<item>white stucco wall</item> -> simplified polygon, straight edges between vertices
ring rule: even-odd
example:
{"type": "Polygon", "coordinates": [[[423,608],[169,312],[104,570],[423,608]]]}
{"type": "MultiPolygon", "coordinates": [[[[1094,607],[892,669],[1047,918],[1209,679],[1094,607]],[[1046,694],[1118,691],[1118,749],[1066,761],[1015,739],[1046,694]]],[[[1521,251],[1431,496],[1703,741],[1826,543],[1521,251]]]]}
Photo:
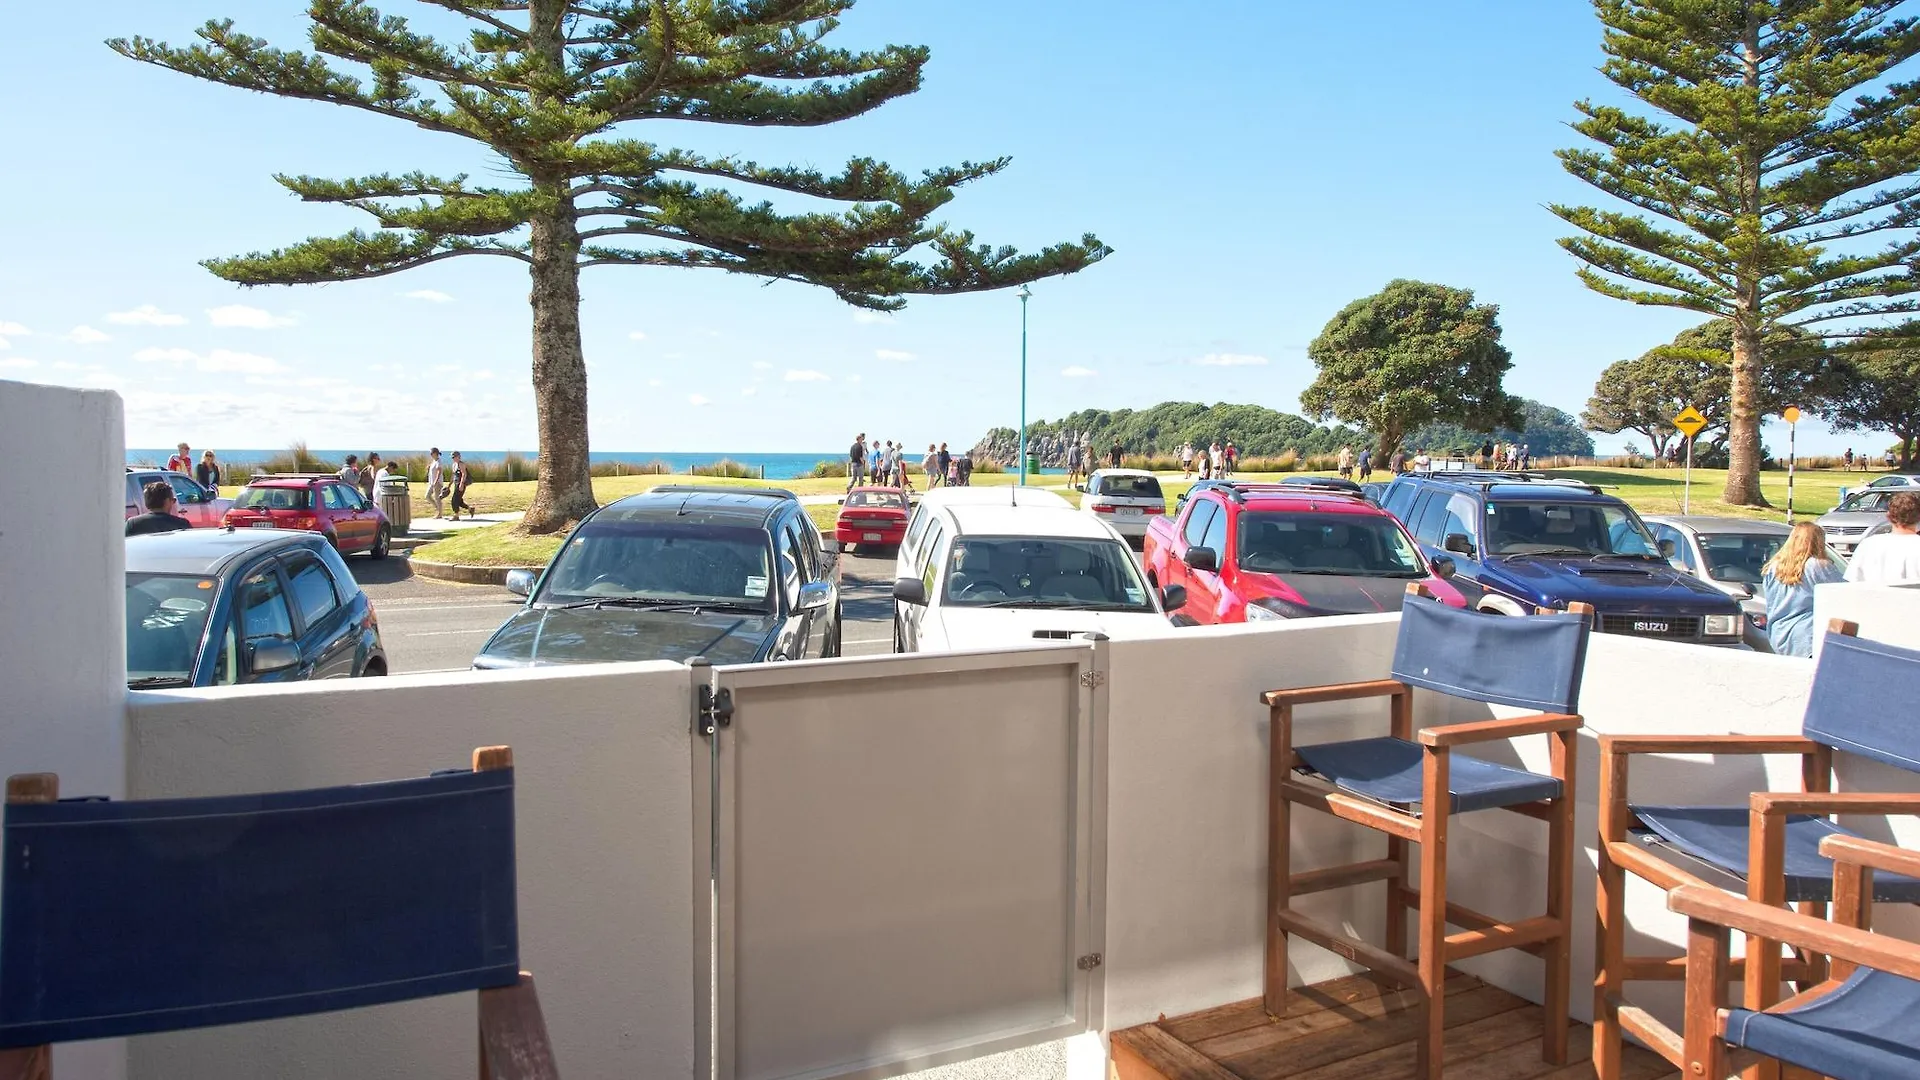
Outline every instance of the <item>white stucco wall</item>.
{"type": "MultiPolygon", "coordinates": [[[[586,1077],[687,1078],[692,1074],[694,1017],[694,897],[689,668],[655,663],[524,672],[393,677],[287,688],[248,688],[139,694],[129,711],[130,797],[146,798],[279,790],[402,778],[465,765],[477,745],[508,744],[515,754],[521,964],[534,975],[562,1074],[586,1077]]],[[[323,1078],[469,1078],[475,1070],[475,996],[464,994],[355,1011],[131,1039],[129,1075],[138,1080],[226,1077],[323,1078]]]]}
{"type": "Polygon", "coordinates": [[[1815,613],[1816,641],[1832,619],[1839,618],[1858,623],[1862,637],[1920,650],[1920,585],[1893,586],[1856,583],[1837,583],[1815,587],[1815,613]]]}
{"type": "MultiPolygon", "coordinates": [[[[59,774],[63,793],[123,795],[125,759],[122,737],[125,696],[123,406],[115,393],[0,381],[0,459],[16,466],[0,471],[0,628],[0,684],[7,688],[0,712],[0,769],[7,773],[52,771],[59,774]]],[[[61,1075],[114,1078],[124,1074],[123,1045],[116,1040],[58,1048],[54,1062],[61,1075]]]]}

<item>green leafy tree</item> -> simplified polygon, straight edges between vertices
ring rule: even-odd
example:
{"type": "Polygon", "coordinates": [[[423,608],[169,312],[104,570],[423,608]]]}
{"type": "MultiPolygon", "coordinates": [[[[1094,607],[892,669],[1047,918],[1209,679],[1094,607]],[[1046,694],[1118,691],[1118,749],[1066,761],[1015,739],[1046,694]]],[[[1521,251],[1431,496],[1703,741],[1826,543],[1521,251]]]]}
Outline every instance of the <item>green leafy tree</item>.
{"type": "Polygon", "coordinates": [[[1504,393],[1502,381],[1513,360],[1501,341],[1496,305],[1476,304],[1470,290],[1402,279],[1390,282],[1380,293],[1351,302],[1330,321],[1307,349],[1318,370],[1317,378],[1301,395],[1302,408],[1321,421],[1331,416],[1371,431],[1377,441],[1377,456],[1384,460],[1400,447],[1407,434],[1438,420],[1483,432],[1520,423],[1517,400],[1504,393]]]}
{"type": "MultiPolygon", "coordinates": [[[[1117,437],[1128,453],[1171,453],[1183,443],[1192,442],[1196,447],[1230,439],[1243,456],[1274,456],[1290,450],[1303,456],[1336,452],[1343,445],[1356,444],[1367,438],[1363,433],[1344,426],[1317,425],[1301,417],[1250,404],[1164,402],[1144,410],[1079,410],[1057,420],[1030,423],[1028,433],[1030,445],[1088,434],[1096,448],[1106,450],[1117,437]]],[[[1009,464],[1016,454],[1017,434],[1012,427],[995,427],[976,446],[976,450],[1009,464]]]]}
{"type": "Polygon", "coordinates": [[[1526,398],[1518,398],[1519,426],[1501,426],[1488,431],[1473,431],[1462,425],[1449,423],[1427,425],[1406,438],[1408,445],[1436,450],[1476,448],[1488,440],[1525,445],[1535,458],[1555,456],[1593,456],[1594,442],[1574,416],[1555,407],[1526,398]]]}
{"type": "Polygon", "coordinates": [[[1911,320],[1901,325],[1860,339],[1840,354],[1823,416],[1838,430],[1889,431],[1900,440],[1898,450],[1901,470],[1913,468],[1916,444],[1920,439],[1920,320],[1911,320]]]}
{"type": "Polygon", "coordinates": [[[475,143],[491,153],[489,172],[509,179],[497,185],[409,172],[340,180],[288,175],[275,178],[304,201],[346,205],[369,214],[379,228],[203,264],[219,277],[246,285],[323,283],[373,278],[456,257],[484,256],[526,263],[531,280],[533,385],[540,447],[537,490],[523,527],[534,532],[554,531],[590,511],[587,375],[580,335],[580,273],[589,266],[703,268],[822,286],[856,307],[897,310],[908,296],[991,290],[1079,270],[1109,253],[1093,235],[1025,256],[931,221],[959,186],[1001,171],[1007,159],[961,163],[912,177],[872,158],[854,158],[838,173],[705,156],[627,136],[640,121],[676,121],[747,127],[814,127],[856,117],[920,88],[928,50],[900,45],[853,52],[823,44],[854,0],[420,0],[467,23],[462,40],[442,42],[360,0],[310,0],[312,54],[278,49],[222,20],[200,27],[197,43],[180,48],[138,36],[107,43],[124,56],[237,88],[348,107],[475,143]],[[849,204],[845,209],[785,211],[749,192],[756,190],[849,204]]]}
{"type": "Polygon", "coordinates": [[[1891,17],[1904,0],[1593,0],[1603,28],[1604,75],[1659,115],[1651,117],[1594,101],[1579,101],[1576,129],[1600,146],[1558,153],[1569,172],[1625,204],[1625,210],[1555,205],[1552,211],[1583,233],[1560,244],[1584,263],[1578,274],[1591,289],[1632,303],[1687,308],[1730,322],[1729,471],[1723,499],[1737,505],[1767,505],[1760,491],[1762,389],[1770,363],[1764,341],[1781,326],[1824,327],[1841,336],[1862,316],[1917,309],[1909,295],[1920,283],[1907,269],[1920,250],[1910,231],[1920,212],[1920,84],[1887,81],[1897,67],[1920,51],[1920,30],[1911,19],[1891,17]]]}

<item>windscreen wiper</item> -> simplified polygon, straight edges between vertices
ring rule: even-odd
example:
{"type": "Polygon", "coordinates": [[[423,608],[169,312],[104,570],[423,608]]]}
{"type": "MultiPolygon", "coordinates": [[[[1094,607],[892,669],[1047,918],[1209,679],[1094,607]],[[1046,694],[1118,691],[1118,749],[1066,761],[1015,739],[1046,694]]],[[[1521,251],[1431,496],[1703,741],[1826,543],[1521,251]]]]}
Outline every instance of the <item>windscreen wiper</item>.
{"type": "Polygon", "coordinates": [[[1100,602],[1046,599],[1038,597],[1014,597],[971,606],[987,608],[1007,608],[1024,607],[1043,608],[1055,610],[1126,610],[1128,606],[1111,602],[1100,602]]]}
{"type": "Polygon", "coordinates": [[[563,610],[607,606],[644,608],[652,610],[677,612],[684,611],[695,611],[715,605],[632,596],[593,598],[553,605],[554,609],[563,610]]]}
{"type": "Polygon", "coordinates": [[[1537,550],[1519,552],[1503,553],[1503,557],[1508,558],[1536,557],[1545,556],[1592,556],[1598,554],[1587,550],[1568,547],[1556,547],[1537,550]]]}
{"type": "Polygon", "coordinates": [[[186,687],[192,685],[189,679],[179,676],[148,676],[128,680],[128,689],[140,689],[186,687]]]}

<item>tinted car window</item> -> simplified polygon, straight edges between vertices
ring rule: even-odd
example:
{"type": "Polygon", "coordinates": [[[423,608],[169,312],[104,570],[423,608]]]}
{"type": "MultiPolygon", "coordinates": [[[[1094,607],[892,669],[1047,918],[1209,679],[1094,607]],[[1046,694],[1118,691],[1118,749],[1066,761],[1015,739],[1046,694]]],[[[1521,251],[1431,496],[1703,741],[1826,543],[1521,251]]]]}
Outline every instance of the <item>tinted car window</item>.
{"type": "Polygon", "coordinates": [[[1421,561],[1396,520],[1387,517],[1359,514],[1243,512],[1239,517],[1238,565],[1245,570],[1263,573],[1314,572],[1358,576],[1424,577],[1421,561]]]}
{"type": "Polygon", "coordinates": [[[262,487],[244,488],[235,499],[234,507],[242,509],[285,510],[305,510],[311,507],[310,491],[305,488],[279,487],[262,487]]]}
{"type": "Polygon", "coordinates": [[[1209,524],[1218,511],[1217,505],[1209,501],[1203,501],[1193,506],[1188,516],[1183,532],[1183,538],[1189,547],[1200,546],[1209,524]]]}
{"type": "Polygon", "coordinates": [[[1416,484],[1408,482],[1390,486],[1385,502],[1384,508],[1404,522],[1408,521],[1408,512],[1419,490],[1416,484]]]}
{"type": "Polygon", "coordinates": [[[181,504],[190,504],[202,502],[206,499],[205,491],[196,482],[185,476],[168,473],[164,478],[174,490],[176,498],[181,504]]]}
{"type": "Polygon", "coordinates": [[[247,578],[240,587],[236,607],[240,620],[244,642],[250,644],[292,640],[293,633],[292,618],[278,575],[269,570],[247,578]]]}
{"type": "Polygon", "coordinates": [[[126,596],[127,673],[130,684],[190,680],[215,592],[215,581],[200,576],[127,573],[126,596]]]}
{"type": "Polygon", "coordinates": [[[1150,498],[1164,498],[1157,477],[1146,476],[1109,475],[1101,478],[1097,494],[1108,496],[1150,498]]]}
{"type": "Polygon", "coordinates": [[[1439,547],[1444,538],[1440,533],[1440,528],[1445,518],[1446,496],[1442,493],[1431,491],[1423,491],[1414,508],[1412,518],[1409,522],[1410,529],[1420,542],[1439,547]]]}
{"type": "Polygon", "coordinates": [[[537,601],[563,603],[604,599],[667,603],[711,602],[769,608],[772,578],[768,534],[759,528],[646,522],[602,517],[583,524],[561,549],[544,578],[537,601]]]}
{"type": "Polygon", "coordinates": [[[320,488],[323,507],[329,510],[345,510],[350,508],[341,493],[342,489],[340,485],[330,484],[320,488]]]}
{"type": "Polygon", "coordinates": [[[795,528],[790,521],[780,532],[781,540],[780,560],[783,586],[789,607],[797,604],[799,587],[804,577],[806,563],[802,545],[795,528]]]}
{"type": "Polygon", "coordinates": [[[1129,549],[1114,540],[960,536],[954,541],[944,603],[968,606],[1026,607],[1067,607],[1100,610],[1152,611],[1152,606],[1129,549]]]}
{"type": "Polygon", "coordinates": [[[142,505],[142,481],[134,474],[127,474],[126,479],[126,503],[130,505],[142,505]]]}
{"type": "MultiPolygon", "coordinates": [[[[1786,535],[1703,534],[1699,538],[1707,564],[1708,575],[1716,580],[1757,585],[1764,579],[1762,572],[1766,564],[1784,543],[1786,535]]],[[[1843,564],[1829,551],[1826,556],[1837,565],[1843,564]]]]}
{"type": "Polygon", "coordinates": [[[301,552],[288,556],[283,562],[295,606],[300,613],[304,625],[310,629],[338,607],[338,602],[334,583],[326,567],[311,553],[301,552]]]}

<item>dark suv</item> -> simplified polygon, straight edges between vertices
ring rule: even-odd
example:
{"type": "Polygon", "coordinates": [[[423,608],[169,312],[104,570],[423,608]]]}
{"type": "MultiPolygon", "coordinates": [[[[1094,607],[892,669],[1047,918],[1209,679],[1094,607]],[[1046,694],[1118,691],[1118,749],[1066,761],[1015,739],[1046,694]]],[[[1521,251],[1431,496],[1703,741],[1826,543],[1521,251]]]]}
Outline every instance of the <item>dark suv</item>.
{"type": "Polygon", "coordinates": [[[1429,556],[1448,555],[1458,571],[1452,580],[1475,609],[1520,615],[1536,607],[1563,608],[1570,602],[1586,602],[1596,608],[1600,632],[1734,647],[1742,643],[1742,611],[1732,598],[1669,565],[1672,552],[1656,541],[1630,506],[1592,485],[1535,474],[1451,472],[1401,475],[1387,488],[1384,507],[1402,520],[1429,556]]]}
{"type": "Polygon", "coordinates": [[[583,519],[536,581],[531,571],[511,571],[506,587],[529,597],[524,607],[497,630],[473,661],[476,669],[509,668],[554,664],[688,659],[700,655],[717,664],[839,656],[841,636],[838,557],[825,552],[818,532],[796,497],[781,490],[664,485],[617,501],[583,519]]]}

